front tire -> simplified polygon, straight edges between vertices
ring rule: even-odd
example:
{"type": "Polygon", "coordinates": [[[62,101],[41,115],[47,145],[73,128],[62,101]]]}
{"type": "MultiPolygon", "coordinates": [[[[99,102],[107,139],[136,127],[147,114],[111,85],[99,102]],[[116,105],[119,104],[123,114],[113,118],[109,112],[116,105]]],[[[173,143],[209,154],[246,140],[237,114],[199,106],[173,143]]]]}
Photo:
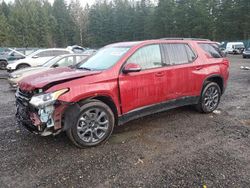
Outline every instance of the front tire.
{"type": "Polygon", "coordinates": [[[221,94],[221,90],[217,83],[213,82],[208,82],[203,89],[202,93],[200,97],[199,103],[196,105],[196,109],[201,112],[204,113],[210,113],[214,111],[218,106],[220,101],[221,94]]]}
{"type": "Polygon", "coordinates": [[[110,136],[112,134],[115,122],[114,115],[111,109],[104,103],[98,100],[88,100],[81,105],[79,116],[78,116],[75,124],[71,126],[71,128],[66,131],[67,135],[72,142],[78,147],[83,148],[96,146],[106,141],[110,136]]]}

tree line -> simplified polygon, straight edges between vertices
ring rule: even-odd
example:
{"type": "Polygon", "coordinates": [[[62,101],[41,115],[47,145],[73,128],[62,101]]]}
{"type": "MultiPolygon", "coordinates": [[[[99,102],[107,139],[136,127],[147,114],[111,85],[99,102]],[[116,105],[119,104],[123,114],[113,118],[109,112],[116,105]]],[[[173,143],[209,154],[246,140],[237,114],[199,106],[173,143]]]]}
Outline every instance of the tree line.
{"type": "Polygon", "coordinates": [[[207,38],[218,41],[227,40],[250,39],[250,0],[158,0],[157,2],[148,0],[97,0],[93,5],[82,7],[79,0],[73,0],[68,4],[63,0],[55,0],[52,5],[46,0],[17,0],[8,4],[3,1],[0,5],[0,46],[31,47],[64,47],[68,45],[78,44],[83,46],[98,47],[114,42],[121,41],[140,40],[167,37],[190,37],[207,38]]]}

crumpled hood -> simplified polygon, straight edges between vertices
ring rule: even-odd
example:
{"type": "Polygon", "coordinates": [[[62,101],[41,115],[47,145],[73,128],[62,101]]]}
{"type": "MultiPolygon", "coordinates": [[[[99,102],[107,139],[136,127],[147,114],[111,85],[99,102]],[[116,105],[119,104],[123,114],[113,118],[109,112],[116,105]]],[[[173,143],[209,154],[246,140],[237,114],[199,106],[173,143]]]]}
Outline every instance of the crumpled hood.
{"type": "Polygon", "coordinates": [[[64,81],[71,80],[79,78],[96,74],[100,73],[102,71],[86,71],[77,69],[73,69],[68,67],[61,67],[63,68],[58,68],[50,69],[50,70],[28,76],[23,79],[19,82],[19,87],[21,90],[30,91],[34,90],[35,89],[42,88],[50,84],[55,84],[55,83],[64,81]]]}

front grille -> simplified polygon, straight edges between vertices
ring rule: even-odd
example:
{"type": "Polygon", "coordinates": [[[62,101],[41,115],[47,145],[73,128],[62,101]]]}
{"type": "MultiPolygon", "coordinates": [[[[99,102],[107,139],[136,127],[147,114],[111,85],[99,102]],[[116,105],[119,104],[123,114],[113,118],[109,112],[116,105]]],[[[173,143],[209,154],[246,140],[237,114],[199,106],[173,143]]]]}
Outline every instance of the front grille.
{"type": "Polygon", "coordinates": [[[22,90],[19,88],[17,91],[18,95],[21,97],[23,97],[29,100],[30,100],[33,95],[34,94],[30,91],[26,91],[22,90]]]}
{"type": "Polygon", "coordinates": [[[22,91],[24,90],[17,89],[16,96],[16,107],[17,109],[16,114],[16,118],[18,123],[24,126],[29,130],[32,132],[38,132],[38,128],[35,126],[34,126],[32,121],[30,117],[30,113],[38,113],[38,110],[33,107],[30,104],[29,106],[29,102],[33,94],[32,92],[22,91]]]}
{"type": "Polygon", "coordinates": [[[22,105],[27,106],[33,94],[32,92],[25,91],[18,88],[16,92],[16,99],[17,103],[21,103],[22,105]]]}

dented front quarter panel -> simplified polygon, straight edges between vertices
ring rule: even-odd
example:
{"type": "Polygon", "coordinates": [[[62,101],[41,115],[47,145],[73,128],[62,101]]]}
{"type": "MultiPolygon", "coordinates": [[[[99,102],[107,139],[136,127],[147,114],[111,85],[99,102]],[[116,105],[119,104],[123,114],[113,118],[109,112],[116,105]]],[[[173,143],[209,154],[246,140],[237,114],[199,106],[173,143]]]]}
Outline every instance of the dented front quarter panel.
{"type": "Polygon", "coordinates": [[[100,74],[85,77],[77,79],[76,79],[53,86],[46,91],[47,92],[51,92],[62,89],[67,88],[69,88],[69,91],[58,98],[58,100],[65,102],[72,103],[76,103],[82,100],[89,98],[94,98],[100,96],[105,96],[110,98],[115,104],[116,105],[118,114],[120,114],[119,101],[119,94],[118,81],[117,77],[115,73],[109,70],[105,71],[104,71],[100,74]]]}

